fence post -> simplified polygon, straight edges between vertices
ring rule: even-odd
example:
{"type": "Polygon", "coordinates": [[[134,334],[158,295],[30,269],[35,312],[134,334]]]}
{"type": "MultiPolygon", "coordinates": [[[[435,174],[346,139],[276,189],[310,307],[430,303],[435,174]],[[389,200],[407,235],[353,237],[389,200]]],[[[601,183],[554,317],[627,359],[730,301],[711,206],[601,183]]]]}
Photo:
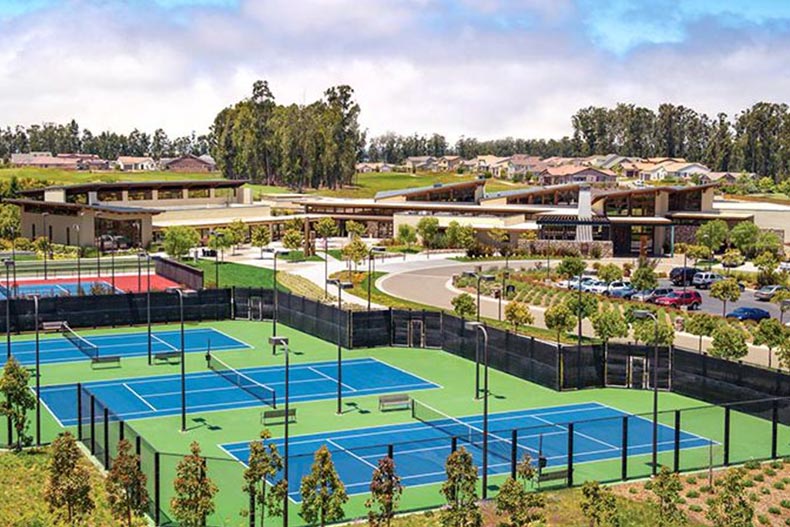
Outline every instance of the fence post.
{"type": "Polygon", "coordinates": [[[135,451],[137,458],[138,464],[138,468],[140,468],[142,464],[142,460],[141,453],[142,449],[141,440],[141,436],[137,435],[135,439],[135,451]]]}
{"type": "Polygon", "coordinates": [[[109,429],[109,409],[105,406],[103,410],[103,415],[104,425],[103,429],[104,453],[104,464],[105,468],[109,470],[110,466],[110,460],[109,429]]]}
{"type": "Polygon", "coordinates": [[[778,415],[778,400],[774,399],[772,402],[772,431],[771,454],[771,458],[775,460],[778,456],[778,426],[779,422],[778,415]]]}
{"type": "Polygon", "coordinates": [[[451,439],[451,452],[456,452],[457,448],[457,437],[453,436],[451,439]]]}
{"type": "Polygon", "coordinates": [[[518,462],[518,433],[517,429],[513,429],[511,433],[511,478],[516,479],[517,466],[518,462]]]}
{"type": "Polygon", "coordinates": [[[730,448],[730,425],[731,409],[728,405],[726,408],[725,406],[724,423],[724,441],[723,466],[729,466],[730,448]]]}
{"type": "Polygon", "coordinates": [[[160,453],[155,451],[154,456],[154,519],[156,527],[160,525],[160,453]]]}
{"type": "Polygon", "coordinates": [[[628,479],[628,424],[629,416],[625,414],[622,418],[622,440],[621,463],[621,479],[624,481],[628,479]]]}
{"type": "Polygon", "coordinates": [[[390,460],[394,459],[394,446],[393,444],[389,444],[387,447],[387,456],[390,460]]]}
{"type": "Polygon", "coordinates": [[[90,412],[90,422],[91,440],[90,451],[92,455],[95,454],[95,446],[96,442],[95,433],[95,396],[91,393],[90,404],[91,405],[90,412]]]}
{"type": "Polygon", "coordinates": [[[680,449],[681,427],[681,414],[680,410],[675,410],[674,421],[674,455],[673,459],[674,463],[674,472],[679,472],[680,466],[680,449]]]}
{"type": "Polygon", "coordinates": [[[125,424],[123,420],[118,420],[119,426],[119,441],[121,441],[125,439],[125,424]]]}
{"type": "Polygon", "coordinates": [[[574,423],[569,423],[568,427],[568,431],[567,458],[568,459],[567,464],[568,477],[567,478],[568,483],[568,487],[573,487],[573,462],[574,440],[574,423]]]}
{"type": "Polygon", "coordinates": [[[388,307],[389,333],[389,346],[392,347],[393,345],[394,337],[393,332],[394,334],[394,330],[393,311],[391,306],[389,309],[388,307]]]}
{"type": "MultiPolygon", "coordinates": [[[[82,411],[82,396],[81,383],[77,383],[77,422],[77,439],[82,442],[83,436],[83,427],[82,422],[83,418],[82,411]]],[[[9,440],[10,443],[10,437],[9,440]]]]}

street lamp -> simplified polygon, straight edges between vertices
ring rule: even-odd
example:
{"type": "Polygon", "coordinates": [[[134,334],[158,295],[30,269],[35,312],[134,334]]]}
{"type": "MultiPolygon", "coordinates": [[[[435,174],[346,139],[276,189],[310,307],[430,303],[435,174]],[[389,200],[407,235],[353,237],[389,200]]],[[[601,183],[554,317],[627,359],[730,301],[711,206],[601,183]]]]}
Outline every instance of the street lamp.
{"type": "MultiPolygon", "coordinates": [[[[284,471],[286,486],[288,485],[288,471],[289,449],[289,420],[288,416],[289,410],[289,351],[289,338],[280,336],[270,336],[269,343],[276,349],[277,346],[283,346],[285,355],[285,389],[284,402],[285,410],[284,433],[284,471]]],[[[288,493],[286,492],[284,497],[283,512],[283,526],[287,527],[288,523],[288,493]]]]}
{"type": "Polygon", "coordinates": [[[184,317],[184,305],[183,303],[184,297],[190,297],[195,296],[195,291],[186,291],[177,288],[170,291],[177,294],[179,298],[180,322],[180,349],[181,355],[180,359],[181,365],[181,432],[186,432],[186,404],[185,363],[185,340],[184,317]]]}
{"type": "Polygon", "coordinates": [[[387,250],[383,247],[374,246],[369,249],[368,254],[368,272],[367,295],[367,311],[369,312],[371,309],[371,286],[373,279],[373,275],[375,272],[375,258],[374,254],[384,253],[387,250]],[[372,262],[372,268],[370,267],[372,262]]]}
{"type": "Polygon", "coordinates": [[[658,352],[659,346],[659,324],[657,316],[649,310],[635,310],[631,313],[635,319],[642,320],[653,320],[655,329],[654,344],[653,384],[653,416],[652,439],[652,474],[656,476],[658,463],[657,459],[658,435],[658,364],[659,356],[658,352]]]}
{"type": "Polygon", "coordinates": [[[506,291],[506,281],[509,277],[509,272],[506,268],[502,273],[502,282],[499,297],[498,314],[498,318],[500,322],[502,319],[502,305],[503,297],[506,291]]]}
{"type": "MultiPolygon", "coordinates": [[[[152,338],[151,315],[151,287],[150,268],[151,256],[145,251],[138,252],[138,270],[140,267],[141,261],[144,257],[146,260],[147,285],[146,300],[147,330],[147,352],[148,364],[152,365],[152,338]]],[[[138,282],[138,294],[140,288],[138,282]]]]}
{"type": "Polygon", "coordinates": [[[44,235],[47,239],[47,243],[44,252],[44,279],[47,280],[47,262],[49,249],[49,245],[51,242],[48,231],[47,226],[47,218],[49,214],[48,212],[43,212],[42,216],[44,235]]]}
{"type": "Polygon", "coordinates": [[[476,279],[477,308],[476,319],[479,323],[480,319],[480,313],[481,309],[480,304],[480,298],[481,292],[480,287],[481,281],[492,281],[496,278],[492,275],[483,274],[478,266],[477,271],[463,271],[462,276],[474,278],[476,279]]]}
{"type": "Polygon", "coordinates": [[[9,285],[10,275],[10,269],[15,267],[15,261],[12,259],[4,259],[6,279],[6,302],[5,300],[6,330],[7,356],[7,362],[11,357],[11,343],[10,320],[10,308],[11,300],[14,295],[13,290],[9,285]]]}
{"type": "MultiPolygon", "coordinates": [[[[219,288],[219,257],[221,242],[220,244],[220,239],[224,238],[224,233],[220,231],[212,231],[211,235],[215,237],[216,241],[215,246],[215,288],[219,288]]],[[[224,252],[223,254],[223,260],[224,258],[224,252]]]]}
{"type": "Polygon", "coordinates": [[[483,324],[479,322],[467,322],[465,325],[467,329],[474,330],[475,332],[479,331],[483,334],[484,342],[484,385],[483,389],[484,393],[483,398],[483,456],[482,479],[482,495],[483,499],[487,499],[488,463],[488,416],[489,412],[488,405],[489,397],[488,378],[489,380],[488,367],[489,363],[488,358],[488,335],[487,330],[483,324]]]}
{"type": "MultiPolygon", "coordinates": [[[[337,414],[342,416],[342,357],[341,334],[341,325],[339,319],[337,325],[337,414]]],[[[345,282],[338,279],[327,280],[327,284],[337,286],[338,292],[338,320],[342,312],[342,290],[352,288],[353,284],[349,282],[345,282]]]]}

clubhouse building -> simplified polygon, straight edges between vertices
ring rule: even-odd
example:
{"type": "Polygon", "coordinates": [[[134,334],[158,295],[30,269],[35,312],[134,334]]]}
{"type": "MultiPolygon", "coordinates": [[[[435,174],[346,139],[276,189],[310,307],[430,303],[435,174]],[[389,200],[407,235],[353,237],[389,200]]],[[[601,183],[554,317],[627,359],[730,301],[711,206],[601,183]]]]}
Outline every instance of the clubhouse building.
{"type": "Polygon", "coordinates": [[[240,220],[250,227],[269,226],[275,240],[280,236],[287,221],[294,218],[303,219],[308,251],[315,238],[312,225],[323,217],[335,218],[344,234],[346,222],[352,220],[366,225],[368,237],[392,238],[402,224],[415,225],[426,216],[436,217],[442,230],[452,222],[472,226],[484,241],[490,229],[501,229],[509,234],[509,244],[527,250],[540,250],[541,245],[560,242],[569,245],[580,245],[583,254],[589,253],[591,247],[598,246],[601,255],[629,256],[643,252],[657,256],[672,253],[677,242],[693,242],[696,229],[708,220],[723,219],[731,225],[741,221],[753,221],[752,213],[722,212],[712,207],[716,183],[691,186],[654,186],[639,188],[621,188],[610,182],[599,184],[579,182],[486,193],[486,179],[476,179],[462,182],[383,192],[370,199],[333,198],[295,194],[269,195],[253,201],[252,191],[244,181],[205,180],[79,184],[24,191],[19,198],[4,200],[20,207],[22,236],[33,238],[46,235],[55,243],[102,247],[103,240],[121,236],[130,246],[143,247],[161,239],[167,227],[192,226],[205,238],[215,229],[240,220]]]}

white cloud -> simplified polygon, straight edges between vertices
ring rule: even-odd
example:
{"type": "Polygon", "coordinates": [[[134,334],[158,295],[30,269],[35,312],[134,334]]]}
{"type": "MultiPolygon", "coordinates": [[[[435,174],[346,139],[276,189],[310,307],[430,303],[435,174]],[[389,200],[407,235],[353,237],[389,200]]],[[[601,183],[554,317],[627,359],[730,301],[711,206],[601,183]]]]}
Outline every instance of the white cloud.
{"type": "Polygon", "coordinates": [[[176,16],[156,2],[102,2],[98,0],[74,0],[63,5],[0,22],[0,114],[4,125],[74,119],[95,131],[165,128],[171,134],[206,131],[218,110],[248,94],[253,80],[267,78],[280,102],[313,101],[329,86],[344,83],[353,86],[363,110],[361,119],[374,135],[391,129],[403,133],[438,131],[453,139],[461,135],[485,137],[556,137],[570,133],[570,115],[578,108],[592,104],[609,105],[623,101],[654,107],[667,100],[688,105],[713,115],[720,110],[733,114],[758,100],[783,100],[790,88],[788,35],[773,27],[760,32],[754,27],[721,29],[710,19],[688,29],[688,39],[681,44],[646,45],[625,56],[614,56],[595,47],[585,35],[579,13],[569,1],[483,0],[455,4],[449,0],[248,0],[235,10],[213,6],[179,7],[176,16]],[[499,23],[516,13],[525,15],[523,27],[499,23]]]}

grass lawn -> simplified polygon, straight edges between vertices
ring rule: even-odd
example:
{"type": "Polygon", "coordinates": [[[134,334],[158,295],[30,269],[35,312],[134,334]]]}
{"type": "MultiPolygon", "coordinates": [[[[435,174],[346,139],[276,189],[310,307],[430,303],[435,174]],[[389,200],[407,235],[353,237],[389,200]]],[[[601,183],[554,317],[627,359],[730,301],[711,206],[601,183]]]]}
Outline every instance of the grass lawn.
{"type": "MultiPolygon", "coordinates": [[[[269,269],[240,264],[229,262],[219,262],[219,282],[222,287],[228,287],[232,286],[243,287],[260,287],[269,288],[273,287],[273,271],[269,269]]],[[[199,259],[197,262],[191,261],[184,262],[191,266],[203,270],[204,274],[204,283],[205,287],[216,287],[216,269],[214,260],[199,259]]]]}
{"type": "Polygon", "coordinates": [[[292,250],[286,253],[277,253],[278,259],[292,263],[309,262],[314,262],[323,261],[323,258],[319,254],[315,254],[308,257],[304,257],[304,252],[300,250],[292,250]]]}

